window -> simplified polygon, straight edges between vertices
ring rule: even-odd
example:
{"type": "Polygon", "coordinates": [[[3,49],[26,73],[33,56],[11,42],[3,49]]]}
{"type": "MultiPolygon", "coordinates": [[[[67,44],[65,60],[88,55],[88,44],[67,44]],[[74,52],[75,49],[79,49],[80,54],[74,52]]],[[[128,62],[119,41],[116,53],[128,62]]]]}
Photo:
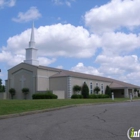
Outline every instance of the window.
{"type": "Polygon", "coordinates": [[[104,91],[104,87],[102,83],[101,85],[101,92],[103,95],[104,91]]]}
{"type": "Polygon", "coordinates": [[[93,92],[93,89],[92,82],[90,84],[90,94],[94,93],[93,92]]]}
{"type": "Polygon", "coordinates": [[[96,83],[96,87],[100,84],[96,83]]]}

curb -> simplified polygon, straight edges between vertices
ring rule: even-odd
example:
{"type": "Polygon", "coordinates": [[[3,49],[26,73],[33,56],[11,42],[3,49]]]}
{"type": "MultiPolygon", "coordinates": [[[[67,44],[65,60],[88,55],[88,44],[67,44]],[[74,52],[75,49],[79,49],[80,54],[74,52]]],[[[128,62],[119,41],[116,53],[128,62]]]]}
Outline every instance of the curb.
{"type": "Polygon", "coordinates": [[[53,111],[58,110],[69,108],[76,107],[76,105],[69,105],[71,106],[66,106],[60,107],[49,109],[38,110],[26,112],[20,113],[15,114],[5,115],[0,116],[0,120],[3,119],[13,118],[16,117],[28,115],[36,114],[40,113],[53,111]]]}
{"type": "Polygon", "coordinates": [[[74,107],[83,106],[97,105],[110,104],[118,103],[133,102],[140,101],[140,99],[136,99],[138,100],[134,100],[130,101],[132,100],[128,100],[121,102],[112,102],[98,103],[94,103],[82,104],[78,104],[66,106],[58,107],[49,109],[37,110],[27,112],[12,114],[8,115],[4,115],[0,116],[0,120],[5,119],[17,117],[22,116],[36,114],[40,113],[53,111],[58,110],[70,108],[74,107]]]}

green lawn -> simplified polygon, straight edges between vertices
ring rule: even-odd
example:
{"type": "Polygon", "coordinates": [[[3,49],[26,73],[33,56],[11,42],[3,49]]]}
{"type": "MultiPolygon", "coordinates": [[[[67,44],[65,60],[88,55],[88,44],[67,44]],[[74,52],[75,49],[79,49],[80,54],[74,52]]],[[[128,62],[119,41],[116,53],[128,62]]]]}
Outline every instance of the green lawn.
{"type": "Polygon", "coordinates": [[[98,103],[103,103],[118,102],[122,102],[130,99],[120,98],[122,99],[116,99],[113,101],[110,99],[65,99],[61,100],[56,99],[50,100],[0,100],[0,115],[3,115],[12,114],[26,112],[36,110],[40,110],[53,108],[65,106],[72,105],[81,104],[98,103]]]}

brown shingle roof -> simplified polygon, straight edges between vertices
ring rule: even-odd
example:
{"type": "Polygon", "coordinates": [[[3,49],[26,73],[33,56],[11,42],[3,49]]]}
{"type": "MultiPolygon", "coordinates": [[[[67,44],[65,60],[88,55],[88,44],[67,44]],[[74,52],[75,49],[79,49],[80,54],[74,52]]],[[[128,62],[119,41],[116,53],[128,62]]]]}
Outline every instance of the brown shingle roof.
{"type": "Polygon", "coordinates": [[[38,68],[43,69],[50,70],[58,72],[58,73],[50,77],[50,78],[63,77],[68,77],[68,76],[80,78],[87,79],[95,80],[99,81],[110,82],[111,84],[109,85],[111,89],[112,88],[127,88],[125,87],[130,88],[140,88],[140,86],[135,85],[124,82],[110,78],[99,76],[88,74],[77,72],[70,71],[56,68],[49,67],[43,66],[38,66],[38,68]]]}
{"type": "Polygon", "coordinates": [[[112,88],[127,88],[125,87],[132,88],[140,88],[140,86],[135,85],[124,82],[110,78],[103,77],[89,74],[87,74],[76,72],[64,70],[61,70],[60,72],[50,77],[53,77],[51,78],[56,77],[64,77],[68,76],[80,78],[95,80],[99,81],[110,82],[111,84],[109,85],[111,89],[112,88]]]}

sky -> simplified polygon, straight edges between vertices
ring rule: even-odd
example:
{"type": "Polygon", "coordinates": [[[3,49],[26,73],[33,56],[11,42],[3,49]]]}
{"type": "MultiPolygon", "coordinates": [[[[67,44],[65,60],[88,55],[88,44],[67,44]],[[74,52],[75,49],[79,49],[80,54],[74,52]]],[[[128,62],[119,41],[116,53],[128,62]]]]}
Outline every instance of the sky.
{"type": "Polygon", "coordinates": [[[35,31],[35,37],[36,47],[38,50],[38,56],[39,64],[41,65],[80,72],[96,75],[108,77],[130,83],[140,85],[140,15],[139,17],[140,9],[140,0],[0,0],[0,70],[1,68],[0,77],[3,81],[7,79],[7,70],[18,64],[23,62],[25,59],[25,48],[28,48],[30,37],[32,24],[34,21],[35,31]]]}

